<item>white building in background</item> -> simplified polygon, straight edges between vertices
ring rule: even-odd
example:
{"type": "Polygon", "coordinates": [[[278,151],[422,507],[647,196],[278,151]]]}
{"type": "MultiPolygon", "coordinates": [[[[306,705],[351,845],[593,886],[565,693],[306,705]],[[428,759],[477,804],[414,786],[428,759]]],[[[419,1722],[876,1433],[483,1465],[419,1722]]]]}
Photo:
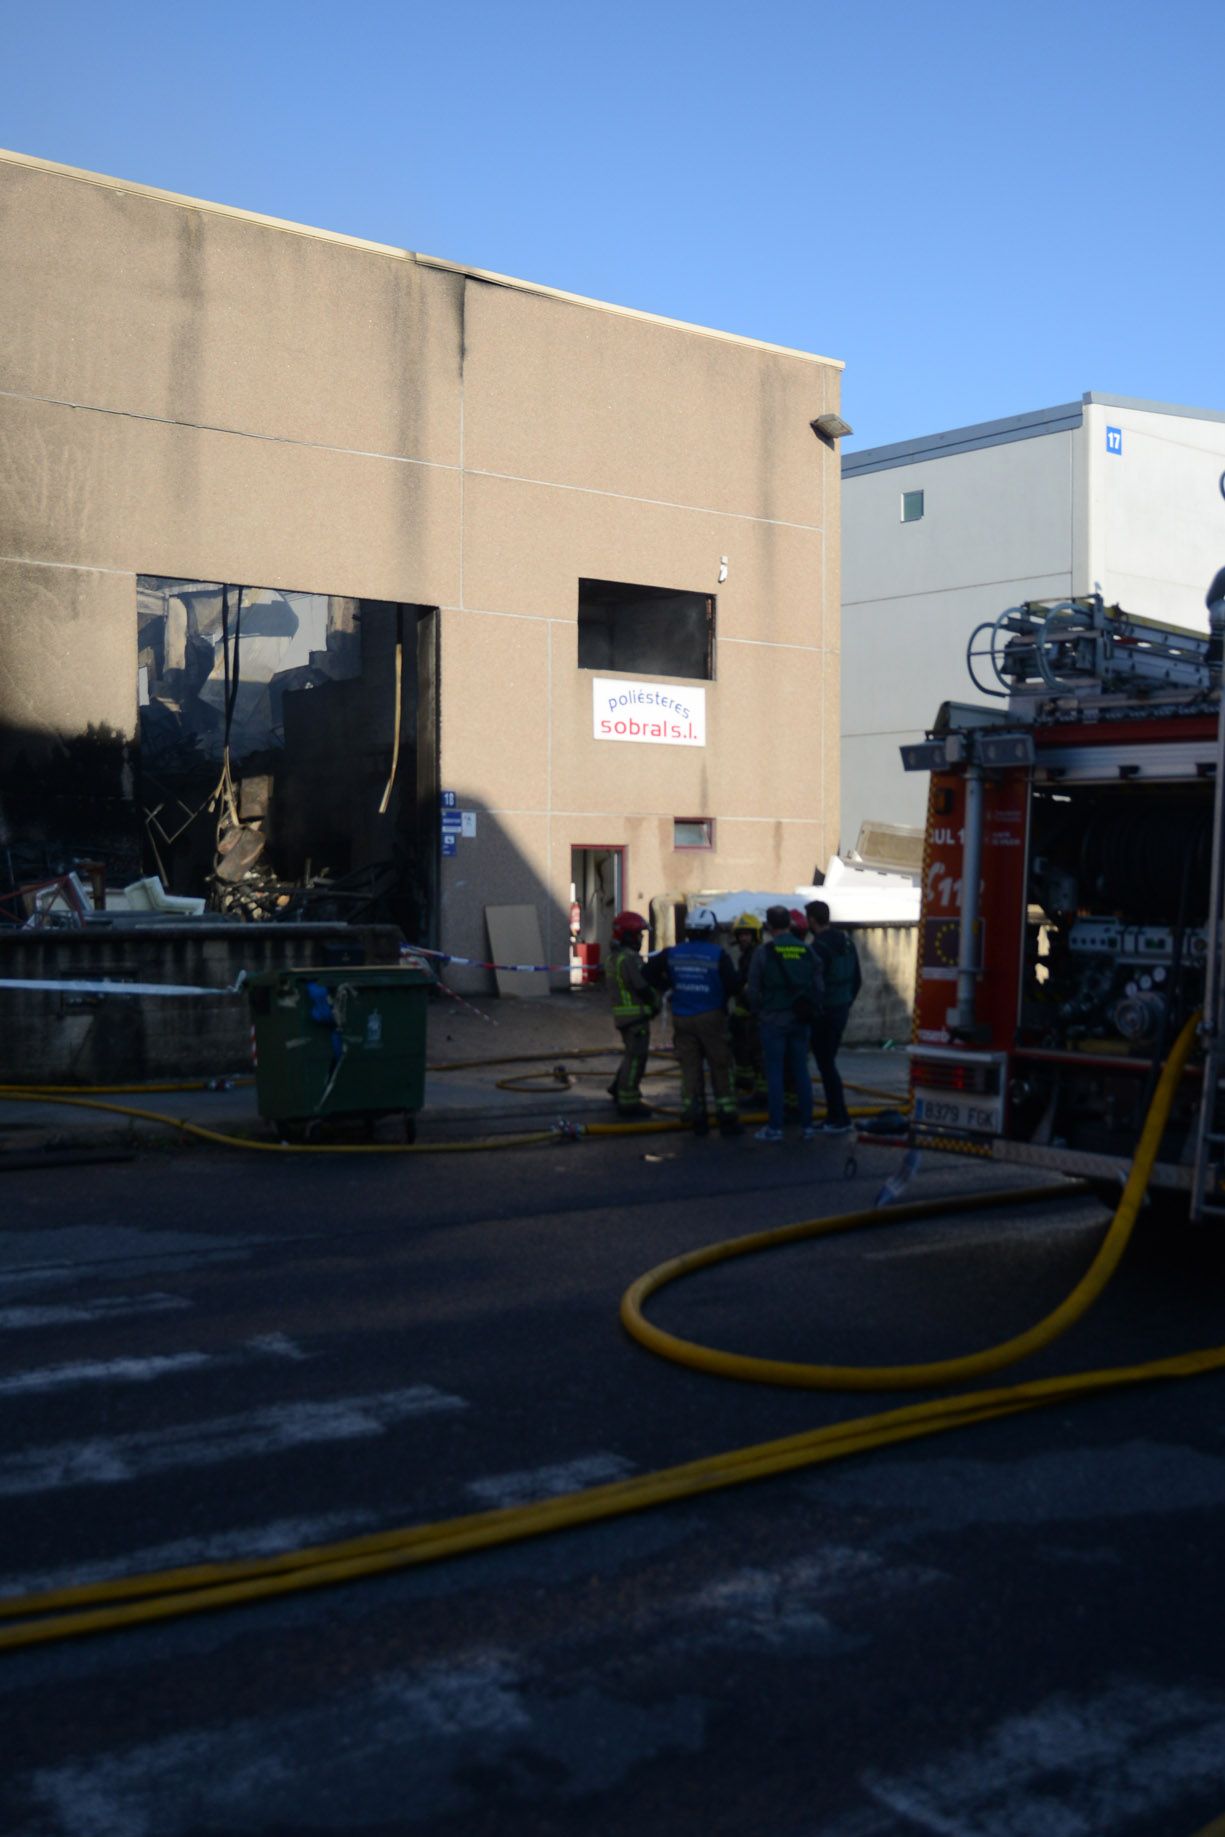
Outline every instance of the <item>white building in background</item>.
{"type": "Polygon", "coordinates": [[[1087,392],[1080,402],[843,455],[841,850],[854,848],[862,824],[917,825],[924,822],[927,778],[902,772],[898,747],[924,735],[943,700],[982,701],[966,672],[966,643],[977,624],[1026,599],[1066,598],[1099,591],[1130,613],[1206,630],[1205,592],[1216,569],[1225,563],[1225,413],[1087,392]]]}

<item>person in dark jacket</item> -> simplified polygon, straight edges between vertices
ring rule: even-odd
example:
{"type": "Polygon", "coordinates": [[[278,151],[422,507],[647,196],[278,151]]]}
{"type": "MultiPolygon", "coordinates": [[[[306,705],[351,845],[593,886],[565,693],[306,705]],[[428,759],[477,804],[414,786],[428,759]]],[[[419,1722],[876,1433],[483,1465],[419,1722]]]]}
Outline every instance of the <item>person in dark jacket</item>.
{"type": "Polygon", "coordinates": [[[733,930],[734,951],[730,953],[737,976],[737,989],[729,1010],[729,1030],[737,1093],[742,1103],[765,1097],[766,1087],[758,1020],[748,1007],[746,991],[749,971],[753,957],[761,943],[762,921],[754,912],[747,911],[734,921],[733,930]]]}
{"type": "Polygon", "coordinates": [[[775,905],[766,910],[766,927],[771,936],[755,953],[749,971],[747,994],[749,1006],[758,1014],[767,1081],[768,1123],[757,1132],[756,1140],[777,1143],[783,1140],[785,1070],[790,1069],[798,1101],[798,1116],[804,1140],[812,1139],[812,1090],[808,1064],[809,1030],[821,1004],[821,969],[813,949],[794,937],[788,908],[775,905]]]}
{"type": "Polygon", "coordinates": [[[709,908],[698,908],[688,913],[683,942],[658,952],[648,961],[647,980],[670,992],[675,1048],[682,1076],[682,1117],[699,1136],[708,1133],[704,1067],[709,1066],[717,1122],[721,1135],[740,1134],[727,1023],[727,1006],[736,992],[736,972],[728,954],[715,941],[717,922],[709,908]]]}
{"type": "Polygon", "coordinates": [[[824,995],[822,1011],[811,1027],[811,1046],[824,1090],[827,1114],[822,1133],[847,1134],[854,1129],[847,1106],[843,1082],[836,1065],[836,1055],[846,1027],[852,1005],[862,987],[862,974],[857,950],[849,933],[831,924],[828,903],[814,900],[805,907],[812,938],[811,947],[822,966],[824,995]]]}

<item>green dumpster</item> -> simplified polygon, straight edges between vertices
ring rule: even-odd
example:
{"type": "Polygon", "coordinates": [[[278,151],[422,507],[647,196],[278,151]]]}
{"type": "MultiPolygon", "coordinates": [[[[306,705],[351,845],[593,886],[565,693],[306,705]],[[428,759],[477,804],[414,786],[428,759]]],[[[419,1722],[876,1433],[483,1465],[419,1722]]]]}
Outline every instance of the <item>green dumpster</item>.
{"type": "Polygon", "coordinates": [[[402,1113],[407,1141],[415,1138],[415,1115],[424,1102],[427,994],[435,978],[419,959],[415,964],[353,967],[345,966],[284,969],[257,974],[246,979],[252,1021],[259,1114],[273,1121],[284,1138],[304,1135],[310,1124],[324,1118],[357,1117],[371,1123],[378,1117],[402,1113]]]}

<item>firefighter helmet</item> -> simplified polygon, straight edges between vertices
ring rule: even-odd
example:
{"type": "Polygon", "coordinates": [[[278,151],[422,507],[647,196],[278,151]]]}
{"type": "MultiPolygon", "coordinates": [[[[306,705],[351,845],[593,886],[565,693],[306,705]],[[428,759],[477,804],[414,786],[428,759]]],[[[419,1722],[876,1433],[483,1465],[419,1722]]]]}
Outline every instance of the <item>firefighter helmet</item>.
{"type": "Polygon", "coordinates": [[[634,933],[641,934],[648,929],[648,920],[635,911],[626,910],[617,914],[612,921],[611,934],[614,943],[621,943],[625,941],[628,934],[634,933]]]}
{"type": "Polygon", "coordinates": [[[749,931],[759,936],[762,930],[762,919],[755,913],[746,911],[735,920],[732,927],[733,932],[749,931]]]}
{"type": "Polygon", "coordinates": [[[714,912],[709,907],[698,907],[688,910],[685,921],[685,929],[687,933],[712,933],[717,929],[718,921],[714,912]]]}
{"type": "Polygon", "coordinates": [[[798,908],[791,908],[788,914],[791,926],[800,934],[806,934],[808,930],[808,922],[806,913],[798,908]]]}

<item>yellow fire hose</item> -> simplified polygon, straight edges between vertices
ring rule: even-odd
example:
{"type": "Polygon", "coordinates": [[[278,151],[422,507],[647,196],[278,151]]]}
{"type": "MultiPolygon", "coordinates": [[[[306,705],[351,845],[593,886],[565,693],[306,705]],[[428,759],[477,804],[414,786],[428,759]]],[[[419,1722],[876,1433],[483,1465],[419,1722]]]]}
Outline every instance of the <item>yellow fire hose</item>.
{"type": "MultiPolygon", "coordinates": [[[[1072,1374],[904,1406],[529,1505],[504,1508],[290,1552],[275,1558],[201,1565],[46,1592],[0,1603],[0,1616],[19,1623],[0,1629],[2,1651],[265,1599],[428,1563],[596,1522],[936,1433],[1139,1383],[1193,1376],[1225,1368],[1225,1345],[1136,1365],[1072,1374]]],[[[901,1386],[991,1369],[1051,1341],[1091,1305],[1113,1270],[1135,1223],[1179,1077],[1194,1042],[1198,1015],[1186,1025],[1160,1078],[1120,1205],[1091,1268],[1066,1302],[1035,1328],[998,1348],[963,1359],[868,1372],[872,1387],[901,1386]]],[[[710,1250],[662,1266],[634,1284],[623,1302],[623,1318],[641,1340],[639,1303],[667,1280],[718,1259],[710,1250]]],[[[810,1223],[735,1241],[729,1255],[881,1220],[873,1211],[810,1223]]],[[[951,1210],[945,1199],[890,1209],[887,1223],[951,1210]]],[[[782,1367],[843,1382],[866,1375],[853,1367],[782,1367]]],[[[720,1361],[726,1358],[665,1336],[655,1348],[675,1357],[675,1345],[720,1361]]],[[[1035,1197],[1030,1188],[1024,1195],[990,1194],[978,1199],[984,1205],[1035,1197]]],[[[761,1380],[770,1361],[753,1361],[750,1375],[761,1380]]],[[[1068,1188],[1042,1189],[1056,1197],[1068,1188]]]]}
{"type": "MultiPolygon", "coordinates": [[[[556,1141],[568,1132],[559,1128],[448,1143],[328,1143],[272,1141],[230,1134],[138,1106],[118,1104],[107,1099],[126,1094],[146,1095],[200,1092],[215,1088],[211,1080],[108,1085],[0,1084],[0,1102],[33,1102],[96,1110],[162,1125],[194,1138],[224,1146],[275,1154],[446,1154],[534,1146],[556,1141]]],[[[620,1056],[620,1046],[570,1048],[559,1055],[555,1052],[524,1053],[427,1065],[426,1070],[441,1073],[547,1060],[553,1069],[550,1073],[530,1073],[497,1081],[496,1089],[534,1094],[556,1087],[566,1059],[620,1056]]],[[[677,1112],[665,1107],[656,1118],[644,1122],[580,1123],[572,1133],[600,1137],[669,1132],[687,1128],[677,1112]]],[[[895,1106],[907,1102],[898,1093],[848,1083],[847,1088],[895,1106]]],[[[673,1052],[654,1048],[648,1056],[668,1062],[662,1076],[677,1070],[673,1052]]],[[[249,1086],[255,1082],[253,1075],[226,1076],[226,1086],[249,1086]]],[[[577,1071],[566,1076],[566,1084],[581,1078],[603,1078],[604,1072],[577,1071]]],[[[746,1112],[741,1119],[749,1124],[764,1120],[764,1115],[746,1112]]],[[[854,1116],[876,1113],[859,1106],[850,1112],[854,1116]]]]}
{"type": "MultiPolygon", "coordinates": [[[[739,1237],[667,1261],[638,1278],[622,1299],[621,1320],[629,1334],[653,1352],[693,1369],[745,1381],[814,1389],[893,1390],[961,1382],[995,1372],[1048,1346],[1070,1328],[1098,1298],[1115,1271],[1134,1227],[1181,1072],[1196,1039],[1198,1013],[1187,1023],[1163,1071],[1118,1208],[1088,1271],[1053,1312],[1024,1332],[978,1353],[932,1362],[877,1367],[828,1365],[767,1359],[718,1351],[670,1334],[648,1322],[641,1310],[649,1297],[680,1277],[731,1259],[854,1227],[863,1220],[853,1215],[803,1223],[739,1237]]],[[[1041,1188],[1011,1196],[1022,1201],[1051,1191],[1041,1188]]],[[[886,1220],[899,1215],[891,1210],[871,1215],[886,1220]]],[[[963,1209],[959,1202],[950,1202],[947,1209],[963,1209]]]]}
{"type": "Polygon", "coordinates": [[[0,1086],[0,1101],[28,1101],[88,1109],[139,1119],[167,1126],[189,1136],[228,1147],[274,1154],[343,1154],[372,1155],[445,1153],[489,1150],[537,1144],[558,1139],[552,1130],[452,1143],[291,1143],[231,1135],[153,1110],[91,1098],[61,1096],[20,1087],[0,1086]]]}
{"type": "MultiPolygon", "coordinates": [[[[146,1108],[112,1102],[94,1093],[121,1094],[128,1090],[148,1094],[199,1091],[209,1088],[204,1081],[124,1086],[73,1087],[50,1085],[0,1084],[0,1101],[24,1101],[89,1109],[159,1124],[194,1138],[223,1146],[274,1154],[422,1155],[488,1151],[540,1145],[559,1140],[559,1130],[553,1129],[446,1143],[325,1143],[273,1141],[230,1134],[146,1108]]],[[[682,1127],[675,1119],[663,1118],[643,1123],[582,1124],[582,1134],[600,1136],[664,1132],[682,1127]]],[[[556,1053],[536,1053],[441,1064],[426,1068],[439,1073],[541,1059],[556,1061],[556,1053]]],[[[606,1056],[619,1053],[619,1047],[578,1048],[563,1054],[564,1058],[606,1056]]],[[[251,1077],[234,1078],[234,1084],[251,1084],[251,1077]]],[[[513,1081],[500,1081],[498,1088],[514,1088],[513,1081]]]]}
{"type": "MultiPolygon", "coordinates": [[[[89,1109],[159,1124],[195,1138],[227,1147],[281,1155],[305,1154],[328,1155],[422,1155],[488,1151],[555,1143],[567,1133],[558,1129],[508,1134],[459,1142],[409,1143],[294,1143],[233,1135],[147,1108],[110,1102],[94,1097],[60,1095],[48,1089],[0,1084],[0,1101],[29,1102],[89,1109]]],[[[638,1122],[577,1123],[573,1133],[596,1138],[683,1131],[688,1132],[690,1125],[671,1115],[638,1122]]],[[[853,1116],[866,1113],[861,1107],[851,1112],[853,1116]]],[[[760,1120],[747,1114],[744,1121],[760,1120]]]]}
{"type": "Polygon", "coordinates": [[[47,1095],[80,1096],[84,1095],[125,1094],[143,1095],[204,1092],[222,1088],[248,1087],[254,1083],[254,1074],[226,1074],[217,1080],[200,1078],[188,1080],[101,1085],[77,1085],[37,1084],[4,1086],[7,1092],[20,1093],[31,1100],[47,1095]]]}

